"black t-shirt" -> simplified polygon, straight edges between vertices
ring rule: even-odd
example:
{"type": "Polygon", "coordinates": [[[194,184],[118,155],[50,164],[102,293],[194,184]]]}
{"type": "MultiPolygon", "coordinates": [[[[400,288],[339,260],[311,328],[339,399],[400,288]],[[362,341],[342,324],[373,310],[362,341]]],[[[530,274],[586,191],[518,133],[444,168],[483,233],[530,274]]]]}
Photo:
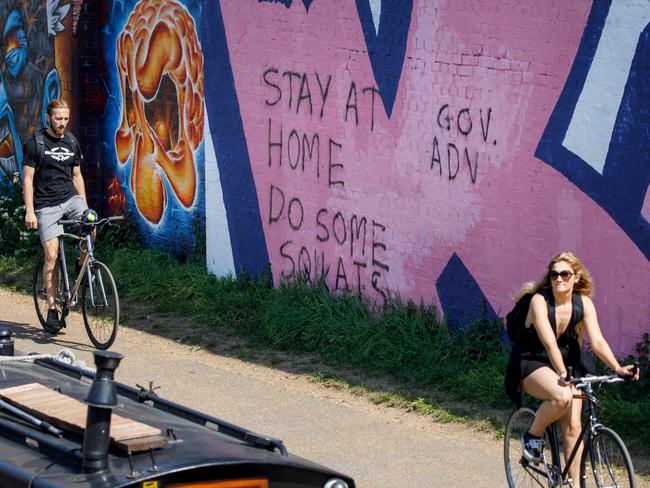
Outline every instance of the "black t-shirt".
{"type": "Polygon", "coordinates": [[[34,185],[34,208],[38,209],[61,204],[77,194],[73,183],[72,174],[73,167],[80,166],[83,157],[79,147],[67,133],[62,139],[53,138],[47,131],[41,131],[44,142],[44,155],[43,160],[39,165],[35,137],[28,137],[24,147],[24,158],[23,165],[35,167],[34,185]]]}

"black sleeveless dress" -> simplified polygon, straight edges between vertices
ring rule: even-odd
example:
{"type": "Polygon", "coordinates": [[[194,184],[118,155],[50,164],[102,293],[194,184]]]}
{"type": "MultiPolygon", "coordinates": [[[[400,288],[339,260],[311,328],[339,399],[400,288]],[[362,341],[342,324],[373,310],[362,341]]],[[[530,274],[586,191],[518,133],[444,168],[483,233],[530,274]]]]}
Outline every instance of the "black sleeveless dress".
{"type": "MultiPolygon", "coordinates": [[[[541,341],[534,326],[532,324],[529,328],[525,328],[516,344],[513,345],[505,377],[505,389],[510,399],[518,406],[522,404],[521,393],[521,382],[534,371],[545,366],[552,367],[549,355],[541,341]]],[[[573,293],[572,298],[572,314],[567,328],[557,340],[558,346],[561,353],[566,367],[572,367],[575,375],[583,375],[588,372],[582,363],[577,325],[582,321],[584,315],[582,298],[581,294],[573,293]]],[[[555,317],[555,303],[551,289],[544,289],[537,292],[543,296],[547,304],[549,321],[556,336],[557,336],[557,327],[555,317]]]]}

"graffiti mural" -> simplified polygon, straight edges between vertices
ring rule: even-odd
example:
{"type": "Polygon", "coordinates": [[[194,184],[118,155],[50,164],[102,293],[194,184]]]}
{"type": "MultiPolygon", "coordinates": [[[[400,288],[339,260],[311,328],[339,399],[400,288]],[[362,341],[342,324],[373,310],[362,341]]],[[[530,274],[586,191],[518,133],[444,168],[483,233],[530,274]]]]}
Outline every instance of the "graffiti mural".
{"type": "Polygon", "coordinates": [[[22,148],[20,144],[20,139],[15,126],[14,118],[2,75],[0,73],[0,167],[3,180],[8,179],[14,182],[20,174],[20,163],[22,160],[22,148]]]}
{"type": "MultiPolygon", "coordinates": [[[[394,294],[435,305],[452,327],[478,318],[502,316],[511,308],[511,296],[524,281],[538,278],[550,256],[569,249],[582,258],[596,280],[599,318],[617,352],[628,352],[648,327],[650,254],[649,68],[650,7],[646,1],[579,0],[542,7],[535,0],[474,2],[415,0],[360,0],[332,3],[319,0],[101,0],[100,74],[101,174],[102,203],[110,214],[133,214],[146,244],[159,246],[185,258],[206,240],[208,268],[218,274],[272,274],[275,285],[299,274],[312,281],[323,280],[334,293],[356,293],[379,303],[394,294]]],[[[0,73],[0,164],[4,175],[20,172],[22,140],[42,122],[43,106],[62,91],[54,54],[66,51],[57,42],[82,2],[28,0],[1,3],[2,63],[0,73]]]]}
{"type": "Polygon", "coordinates": [[[57,0],[25,2],[0,2],[0,32],[2,36],[0,60],[2,68],[0,72],[0,161],[1,177],[15,180],[22,171],[22,145],[35,129],[41,128],[45,122],[45,109],[50,100],[61,96],[61,82],[55,63],[53,38],[65,31],[64,22],[70,9],[70,4],[57,0]]]}
{"type": "Polygon", "coordinates": [[[204,224],[203,148],[204,102],[203,55],[194,16],[198,16],[199,6],[174,1],[142,0],[135,3],[114,3],[111,23],[104,29],[109,99],[104,121],[104,172],[112,176],[107,188],[107,207],[113,212],[126,207],[134,211],[146,241],[185,255],[192,247],[204,224]]]}
{"type": "Polygon", "coordinates": [[[218,172],[218,203],[208,208],[208,219],[217,210],[226,216],[209,233],[221,235],[220,245],[208,246],[208,256],[226,255],[223,241],[242,268],[264,268],[264,260],[249,250],[263,243],[275,282],[300,273],[311,280],[324,279],[333,291],[357,293],[379,300],[394,294],[435,304],[454,327],[482,317],[503,316],[511,306],[511,297],[524,281],[539,278],[549,257],[563,250],[574,250],[591,270],[598,287],[595,299],[603,327],[618,352],[628,351],[648,327],[648,201],[648,15],[648,2],[580,1],[547,9],[527,0],[501,14],[499,1],[477,4],[469,17],[463,5],[452,2],[358,0],[330,9],[324,1],[204,2],[201,32],[206,58],[206,103],[218,172]],[[235,213],[239,203],[248,211],[235,213]],[[625,40],[618,40],[624,24],[625,40]]]}

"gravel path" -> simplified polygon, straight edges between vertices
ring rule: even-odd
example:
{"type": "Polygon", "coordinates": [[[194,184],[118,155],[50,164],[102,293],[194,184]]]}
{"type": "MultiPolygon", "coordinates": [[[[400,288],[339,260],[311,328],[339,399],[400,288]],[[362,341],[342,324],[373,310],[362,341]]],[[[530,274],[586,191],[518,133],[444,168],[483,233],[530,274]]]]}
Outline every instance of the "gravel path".
{"type": "MultiPolygon", "coordinates": [[[[117,380],[130,385],[155,383],[160,395],[260,433],[282,439],[290,452],[352,475],[360,488],[459,487],[492,488],[506,485],[503,473],[501,442],[461,425],[437,424],[430,419],[398,409],[375,405],[364,398],[310,382],[305,376],[277,370],[188,346],[136,329],[121,327],[111,350],[122,353],[125,357],[117,371],[117,380]]],[[[54,337],[47,335],[38,327],[31,297],[0,288],[0,325],[7,325],[13,329],[17,349],[23,352],[55,352],[63,348],[70,348],[77,358],[93,366],[92,350],[80,316],[73,316],[64,334],[54,337]]]]}

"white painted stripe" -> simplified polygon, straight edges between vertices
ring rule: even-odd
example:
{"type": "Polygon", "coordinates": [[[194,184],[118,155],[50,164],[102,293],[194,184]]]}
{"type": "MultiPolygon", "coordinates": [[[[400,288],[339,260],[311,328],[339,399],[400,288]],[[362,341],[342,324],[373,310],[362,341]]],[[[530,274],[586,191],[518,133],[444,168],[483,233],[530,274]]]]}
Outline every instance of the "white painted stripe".
{"type": "Polygon", "coordinates": [[[373,22],[375,27],[376,35],[378,35],[380,21],[381,9],[382,0],[369,0],[370,7],[372,14],[373,22]]]}
{"type": "Polygon", "coordinates": [[[645,200],[644,198],[644,203],[641,210],[641,214],[646,221],[650,223],[650,187],[649,187],[646,193],[645,200]]]}
{"type": "Polygon", "coordinates": [[[615,0],[611,5],[595,55],[563,142],[564,147],[580,157],[602,175],[604,169],[610,141],[640,35],[650,20],[650,2],[646,0],[637,1],[615,0]]]}
{"type": "Polygon", "coordinates": [[[229,230],[218,166],[209,124],[207,106],[204,111],[205,115],[204,122],[205,181],[206,227],[206,260],[208,271],[218,276],[235,275],[235,269],[229,230]]]}

